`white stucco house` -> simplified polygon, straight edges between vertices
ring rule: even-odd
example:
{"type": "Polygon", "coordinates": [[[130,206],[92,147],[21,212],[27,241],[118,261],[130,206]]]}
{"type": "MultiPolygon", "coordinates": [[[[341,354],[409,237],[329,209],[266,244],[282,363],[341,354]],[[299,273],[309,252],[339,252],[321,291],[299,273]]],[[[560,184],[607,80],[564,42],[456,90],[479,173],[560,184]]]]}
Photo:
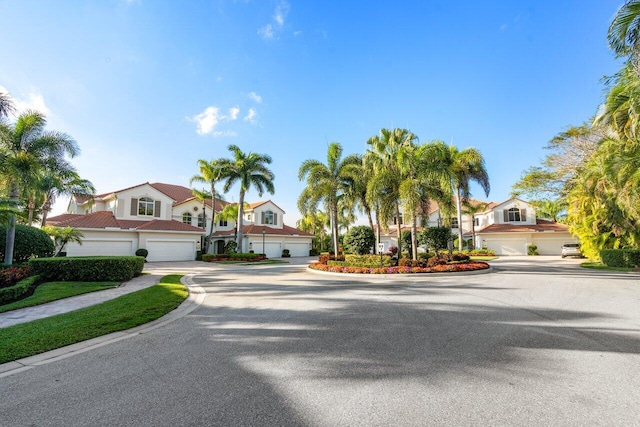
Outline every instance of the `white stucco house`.
{"type": "MultiPolygon", "coordinates": [[[[200,201],[193,196],[191,189],[173,184],[147,182],[121,190],[92,196],[72,196],[66,213],[47,219],[47,225],[78,228],[84,234],[83,245],[69,243],[66,248],[67,256],[106,255],[134,255],[138,248],[148,249],[148,261],[169,261],[194,260],[197,252],[203,245],[205,237],[211,234],[213,238],[209,253],[221,253],[226,241],[235,239],[235,221],[217,221],[211,224],[212,212],[211,200],[200,201]]],[[[245,214],[243,251],[252,250],[256,253],[263,253],[262,241],[268,257],[281,257],[283,249],[289,249],[291,256],[308,256],[313,235],[283,224],[284,211],[269,200],[251,205],[245,214]]],[[[218,214],[229,203],[217,200],[215,209],[218,214]]]]}
{"type": "MultiPolygon", "coordinates": [[[[472,205],[482,204],[486,207],[475,215],[463,214],[461,226],[464,240],[472,240],[475,229],[475,238],[474,247],[494,250],[497,255],[527,255],[529,246],[533,245],[537,246],[537,252],[541,255],[560,255],[562,243],[578,242],[576,238],[571,235],[567,225],[537,218],[534,206],[527,202],[516,198],[512,198],[500,203],[471,200],[472,205]]],[[[430,203],[428,210],[418,222],[419,228],[442,226],[445,222],[437,203],[430,203]]],[[[400,221],[401,231],[410,231],[410,224],[404,224],[402,216],[399,221],[394,217],[387,231],[381,233],[381,240],[386,251],[390,245],[397,246],[396,231],[400,221]]],[[[457,218],[453,216],[450,220],[453,235],[457,235],[459,226],[457,218]]]]}

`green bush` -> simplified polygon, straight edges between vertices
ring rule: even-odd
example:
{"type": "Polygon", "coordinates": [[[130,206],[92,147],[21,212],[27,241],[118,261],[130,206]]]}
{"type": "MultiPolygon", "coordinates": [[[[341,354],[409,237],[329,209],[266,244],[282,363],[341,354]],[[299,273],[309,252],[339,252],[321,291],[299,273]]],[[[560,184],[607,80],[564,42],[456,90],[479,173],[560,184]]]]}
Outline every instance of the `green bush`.
{"type": "Polygon", "coordinates": [[[354,226],[343,236],[343,245],[346,251],[353,254],[360,255],[369,254],[375,243],[375,236],[372,229],[367,226],[354,226]]]}
{"type": "Polygon", "coordinates": [[[266,256],[262,254],[248,253],[232,253],[228,254],[202,254],[202,261],[208,262],[215,261],[223,261],[227,260],[240,261],[256,261],[266,259],[266,256]]]}
{"type": "Polygon", "coordinates": [[[7,304],[21,299],[31,295],[38,285],[44,282],[42,276],[37,275],[25,278],[13,286],[0,289],[0,305],[7,304]]]}
{"type": "Polygon", "coordinates": [[[610,267],[616,267],[635,268],[640,267],[640,249],[604,249],[599,253],[603,264],[610,267]]]}
{"type": "MultiPolygon", "coordinates": [[[[51,238],[43,231],[37,228],[24,225],[16,225],[14,250],[13,257],[13,263],[18,264],[23,263],[34,257],[41,258],[54,256],[55,246],[51,238]]],[[[7,227],[0,224],[0,257],[4,260],[5,252],[5,244],[7,227]]]]}
{"type": "Polygon", "coordinates": [[[144,266],[145,258],[137,256],[100,256],[98,257],[39,258],[29,260],[29,266],[34,274],[41,274],[48,281],[117,281],[124,282],[130,280],[134,277],[140,275],[144,266]]]}
{"type": "Polygon", "coordinates": [[[451,230],[447,227],[428,227],[418,234],[418,240],[419,244],[435,250],[447,249],[448,241],[455,237],[451,234],[451,230]]]}
{"type": "Polygon", "coordinates": [[[146,259],[148,255],[148,250],[144,248],[140,248],[136,250],[135,255],[138,256],[144,257],[146,259]]]}
{"type": "Polygon", "coordinates": [[[529,245],[527,251],[529,256],[530,255],[539,255],[538,251],[537,250],[537,246],[535,245],[529,245]]]}
{"type": "MultiPolygon", "coordinates": [[[[348,254],[344,256],[344,261],[336,261],[341,263],[337,265],[352,267],[366,267],[373,268],[380,267],[381,261],[382,258],[382,267],[390,267],[395,265],[395,261],[392,259],[390,255],[372,255],[374,254],[358,255],[348,254]]],[[[327,265],[332,265],[331,262],[337,262],[335,261],[329,261],[327,265]]]]}
{"type": "Polygon", "coordinates": [[[228,254],[235,253],[237,252],[237,247],[238,247],[237,243],[234,240],[230,240],[226,242],[224,246],[224,252],[228,254]]]}

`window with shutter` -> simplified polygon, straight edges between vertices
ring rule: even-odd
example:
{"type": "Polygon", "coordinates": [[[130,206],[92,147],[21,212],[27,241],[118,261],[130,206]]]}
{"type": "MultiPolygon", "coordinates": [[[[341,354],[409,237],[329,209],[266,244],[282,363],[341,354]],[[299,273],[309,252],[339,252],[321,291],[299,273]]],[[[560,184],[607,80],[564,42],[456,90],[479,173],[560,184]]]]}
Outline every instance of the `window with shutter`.
{"type": "Polygon", "coordinates": [[[274,223],[274,214],[273,212],[269,210],[270,211],[263,212],[263,224],[269,225],[273,225],[274,223]]]}

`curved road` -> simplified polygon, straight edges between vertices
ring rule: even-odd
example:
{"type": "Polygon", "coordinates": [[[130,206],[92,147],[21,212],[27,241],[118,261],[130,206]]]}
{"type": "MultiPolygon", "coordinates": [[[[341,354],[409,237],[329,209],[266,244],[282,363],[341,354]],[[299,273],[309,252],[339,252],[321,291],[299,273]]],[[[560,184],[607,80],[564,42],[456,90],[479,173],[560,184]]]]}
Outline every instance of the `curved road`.
{"type": "Polygon", "coordinates": [[[493,273],[469,276],[339,277],[310,273],[299,263],[246,267],[175,263],[158,266],[177,271],[200,266],[192,280],[207,291],[204,303],[185,317],[149,332],[0,379],[0,426],[172,425],[259,426],[522,425],[640,425],[640,275],[579,269],[579,261],[554,257],[497,259],[493,273]]]}

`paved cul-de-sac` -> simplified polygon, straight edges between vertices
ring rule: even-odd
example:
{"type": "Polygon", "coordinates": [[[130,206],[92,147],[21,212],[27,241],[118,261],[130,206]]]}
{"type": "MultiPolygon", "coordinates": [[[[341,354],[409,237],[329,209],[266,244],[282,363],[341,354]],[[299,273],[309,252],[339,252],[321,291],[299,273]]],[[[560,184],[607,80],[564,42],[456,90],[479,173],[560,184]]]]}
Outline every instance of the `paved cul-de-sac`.
{"type": "Polygon", "coordinates": [[[191,280],[207,293],[202,305],[182,318],[129,338],[0,378],[0,426],[173,425],[268,426],[513,425],[640,425],[640,275],[583,269],[576,260],[553,257],[506,257],[492,262],[493,271],[487,274],[439,276],[342,277],[310,273],[303,262],[246,267],[206,265],[199,263],[157,263],[151,270],[194,274],[191,280]]]}

